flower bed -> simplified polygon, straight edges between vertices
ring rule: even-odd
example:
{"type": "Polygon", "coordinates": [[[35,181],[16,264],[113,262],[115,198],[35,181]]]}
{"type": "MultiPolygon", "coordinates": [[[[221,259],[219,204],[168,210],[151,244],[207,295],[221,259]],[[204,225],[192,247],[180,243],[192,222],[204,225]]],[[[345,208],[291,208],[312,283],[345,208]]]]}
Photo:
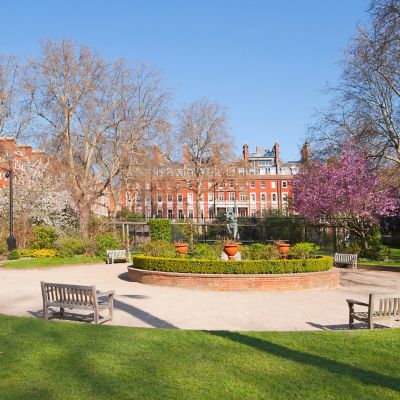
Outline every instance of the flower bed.
{"type": "Polygon", "coordinates": [[[294,260],[252,260],[232,261],[216,260],[167,258],[138,255],[133,258],[133,268],[151,271],[206,274],[282,274],[293,273],[316,272],[329,270],[333,265],[333,261],[332,257],[326,256],[320,256],[315,258],[294,260]]]}

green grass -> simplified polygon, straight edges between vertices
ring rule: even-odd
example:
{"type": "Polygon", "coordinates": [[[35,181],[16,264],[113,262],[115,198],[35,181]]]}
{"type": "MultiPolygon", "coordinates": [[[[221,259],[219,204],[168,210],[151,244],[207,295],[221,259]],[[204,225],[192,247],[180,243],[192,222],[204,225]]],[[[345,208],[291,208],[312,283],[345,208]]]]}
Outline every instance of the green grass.
{"type": "Polygon", "coordinates": [[[390,261],[362,261],[358,262],[361,264],[376,265],[380,265],[399,266],[400,268],[400,249],[396,248],[390,248],[391,252],[390,257],[390,261]]]}
{"type": "Polygon", "coordinates": [[[97,399],[273,399],[400,399],[400,374],[399,351],[400,333],[399,329],[307,332],[263,332],[216,332],[129,328],[38,320],[34,319],[0,316],[0,396],[1,400],[22,399],[97,399]]]}
{"type": "Polygon", "coordinates": [[[70,265],[81,264],[93,263],[104,262],[103,258],[97,257],[71,257],[67,258],[57,257],[50,257],[48,258],[39,258],[27,259],[13,260],[2,262],[0,266],[7,268],[18,269],[43,268],[54,266],[70,265]]]}

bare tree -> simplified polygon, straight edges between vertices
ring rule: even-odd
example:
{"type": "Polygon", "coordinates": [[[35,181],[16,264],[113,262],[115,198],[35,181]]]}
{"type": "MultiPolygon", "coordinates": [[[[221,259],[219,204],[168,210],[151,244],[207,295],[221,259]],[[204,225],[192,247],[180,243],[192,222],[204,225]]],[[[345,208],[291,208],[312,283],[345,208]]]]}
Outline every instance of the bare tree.
{"type": "Polygon", "coordinates": [[[355,143],[367,150],[368,156],[379,162],[400,164],[400,0],[378,0],[371,3],[369,11],[373,21],[370,26],[360,28],[345,54],[342,77],[339,86],[330,89],[334,93],[331,105],[327,110],[321,111],[319,121],[311,130],[312,139],[327,154],[335,153],[349,138],[353,138],[355,143]]]}
{"type": "Polygon", "coordinates": [[[29,115],[24,108],[20,89],[19,74],[20,70],[15,57],[10,56],[0,55],[0,136],[12,136],[19,139],[26,130],[29,120],[29,115]]]}
{"type": "Polygon", "coordinates": [[[56,155],[63,163],[69,175],[79,212],[81,230],[84,235],[88,235],[88,224],[91,205],[109,188],[117,183],[122,169],[128,165],[134,157],[134,151],[137,144],[148,139],[156,133],[156,127],[160,120],[164,119],[168,93],[162,90],[158,73],[143,65],[131,70],[122,59],[110,63],[87,47],[82,45],[78,50],[72,41],[62,40],[59,44],[49,40],[42,43],[41,56],[30,62],[25,75],[25,88],[30,96],[32,108],[42,124],[44,134],[43,140],[50,152],[56,155]]]}
{"type": "Polygon", "coordinates": [[[200,204],[202,196],[220,182],[224,180],[230,173],[233,150],[233,140],[227,129],[227,118],[225,110],[217,103],[212,103],[205,99],[201,99],[190,104],[181,111],[178,122],[178,143],[184,146],[184,163],[187,163],[182,179],[188,182],[195,195],[196,209],[196,217],[198,221],[201,217],[201,211],[200,204]],[[208,178],[213,182],[208,186],[203,185],[203,181],[208,178]]]}

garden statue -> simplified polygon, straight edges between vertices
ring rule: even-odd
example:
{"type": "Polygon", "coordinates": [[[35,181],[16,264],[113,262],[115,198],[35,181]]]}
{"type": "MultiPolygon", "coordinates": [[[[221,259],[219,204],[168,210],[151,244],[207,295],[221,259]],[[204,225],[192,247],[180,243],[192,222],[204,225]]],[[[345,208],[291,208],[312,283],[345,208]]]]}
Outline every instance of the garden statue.
{"type": "Polygon", "coordinates": [[[235,214],[234,209],[230,208],[228,208],[228,209],[225,215],[226,215],[227,221],[227,228],[230,235],[232,235],[233,240],[237,240],[238,238],[238,233],[237,218],[235,214]]]}

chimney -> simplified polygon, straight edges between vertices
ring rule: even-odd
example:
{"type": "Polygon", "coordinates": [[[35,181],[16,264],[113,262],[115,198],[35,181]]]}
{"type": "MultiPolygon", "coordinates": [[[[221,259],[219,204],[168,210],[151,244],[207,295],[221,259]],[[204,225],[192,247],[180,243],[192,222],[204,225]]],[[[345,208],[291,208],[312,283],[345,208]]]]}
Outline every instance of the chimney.
{"type": "Polygon", "coordinates": [[[249,145],[245,144],[243,146],[243,158],[246,165],[248,162],[248,146],[249,145]]]}
{"type": "Polygon", "coordinates": [[[303,163],[307,163],[310,161],[311,155],[310,145],[308,141],[306,141],[303,146],[301,150],[301,162],[303,163]]]}
{"type": "Polygon", "coordinates": [[[188,149],[186,145],[184,145],[183,150],[183,157],[184,165],[188,165],[189,163],[189,153],[188,149]]]}
{"type": "Polygon", "coordinates": [[[279,154],[279,146],[278,142],[275,142],[274,146],[274,150],[273,148],[275,154],[274,159],[275,165],[278,167],[280,163],[279,154]]]}
{"type": "Polygon", "coordinates": [[[153,158],[154,164],[159,165],[160,163],[160,151],[156,145],[154,146],[153,147],[153,158]]]}

